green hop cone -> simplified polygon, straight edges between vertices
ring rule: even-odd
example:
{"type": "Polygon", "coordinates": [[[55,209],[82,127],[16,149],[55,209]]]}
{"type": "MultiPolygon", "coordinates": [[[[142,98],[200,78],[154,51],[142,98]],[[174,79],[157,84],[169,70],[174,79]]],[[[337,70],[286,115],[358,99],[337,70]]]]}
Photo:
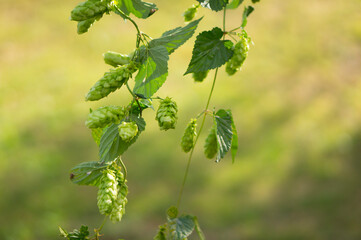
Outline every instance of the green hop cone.
{"type": "Polygon", "coordinates": [[[100,16],[109,11],[108,9],[108,5],[107,1],[95,0],[88,0],[77,5],[71,12],[71,20],[76,21],[83,21],[91,19],[95,19],[95,18],[100,16]]]}
{"type": "Polygon", "coordinates": [[[132,73],[136,71],[133,64],[128,64],[123,66],[122,66],[112,69],[108,72],[106,72],[102,78],[91,88],[86,96],[86,101],[95,101],[105,97],[109,95],[110,93],[115,91],[121,87],[130,77],[132,73]]]}
{"type": "Polygon", "coordinates": [[[131,141],[137,134],[138,132],[138,127],[136,123],[134,122],[123,122],[119,125],[118,129],[120,138],[124,141],[127,142],[131,141]]]}
{"type": "Polygon", "coordinates": [[[182,136],[181,146],[184,152],[189,152],[194,146],[197,134],[196,129],[197,123],[197,119],[191,119],[191,120],[188,124],[185,130],[183,137],[182,136]]]}
{"type": "Polygon", "coordinates": [[[192,76],[195,82],[203,82],[203,81],[207,76],[209,71],[204,71],[206,72],[201,72],[193,73],[192,76]]]}
{"type": "Polygon", "coordinates": [[[235,44],[234,49],[234,53],[231,59],[227,62],[226,67],[226,72],[230,75],[234,75],[242,66],[244,62],[248,55],[249,47],[250,40],[246,32],[243,32],[240,37],[240,41],[235,44]]]}
{"type": "Polygon", "coordinates": [[[133,55],[133,53],[126,55],[110,51],[107,52],[103,54],[104,60],[105,63],[110,65],[114,67],[121,66],[128,64],[129,64],[133,55]]]}
{"type": "Polygon", "coordinates": [[[92,25],[95,21],[97,19],[93,18],[90,18],[92,19],[88,19],[83,21],[79,21],[77,25],[77,33],[80,34],[86,33],[88,30],[92,25]]]}
{"type": "Polygon", "coordinates": [[[112,210],[109,216],[110,220],[113,222],[117,222],[121,221],[122,217],[125,213],[125,206],[127,202],[127,198],[126,197],[128,193],[128,189],[127,185],[123,184],[120,188],[118,185],[118,195],[116,201],[114,202],[112,210]]]}
{"type": "Polygon", "coordinates": [[[159,107],[156,114],[156,120],[157,120],[161,130],[163,130],[174,129],[177,121],[177,114],[178,110],[176,102],[172,101],[171,98],[168,97],[163,100],[161,100],[159,107]]]}
{"type": "Polygon", "coordinates": [[[192,21],[195,16],[195,15],[197,11],[198,6],[193,5],[193,6],[189,8],[183,13],[184,19],[185,22],[189,22],[192,21]]]}
{"type": "Polygon", "coordinates": [[[108,169],[103,172],[102,178],[101,176],[99,187],[97,201],[98,207],[101,214],[106,215],[110,214],[113,208],[114,202],[116,201],[118,193],[118,187],[117,189],[118,184],[116,180],[115,171],[108,169]]]}
{"type": "Polygon", "coordinates": [[[218,146],[217,142],[216,129],[215,127],[212,127],[206,139],[204,147],[204,152],[206,157],[210,159],[214,158],[216,155],[218,151],[218,146]]]}
{"type": "Polygon", "coordinates": [[[103,107],[98,108],[100,109],[95,110],[89,114],[87,119],[85,123],[87,127],[92,129],[95,128],[103,128],[112,123],[119,123],[122,118],[124,117],[125,113],[124,107],[116,106],[107,106],[103,107]]]}

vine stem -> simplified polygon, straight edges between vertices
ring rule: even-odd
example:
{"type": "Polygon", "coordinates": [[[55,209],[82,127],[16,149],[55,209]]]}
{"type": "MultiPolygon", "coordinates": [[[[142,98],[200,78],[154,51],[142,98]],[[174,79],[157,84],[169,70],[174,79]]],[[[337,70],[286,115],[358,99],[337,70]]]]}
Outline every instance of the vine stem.
{"type": "Polygon", "coordinates": [[[203,115],[203,119],[197,136],[193,147],[191,150],[188,160],[186,168],[185,173],[181,187],[178,198],[176,207],[179,208],[182,196],[187,178],[188,177],[189,169],[191,162],[194,150],[197,143],[200,135],[203,129],[205,121],[207,114],[208,111],[207,110],[209,106],[210,101],[213,93],[215,84],[216,82],[218,71],[219,68],[217,68],[215,72],[215,73],[212,86],[208,99],[203,115]]]}
{"type": "MultiPolygon", "coordinates": [[[[179,208],[183,193],[185,185],[188,175],[191,162],[195,147],[198,141],[200,135],[203,129],[205,121],[208,111],[208,109],[212,95],[214,90],[217,77],[219,68],[216,68],[212,85],[204,111],[203,112],[203,119],[199,130],[194,144],[191,150],[188,160],[183,180],[179,194],[176,207],[179,208]]],[[[226,8],[224,8],[223,15],[223,31],[225,34],[226,22],[226,8]]],[[[223,33],[223,40],[225,39],[225,35],[223,33]]]]}

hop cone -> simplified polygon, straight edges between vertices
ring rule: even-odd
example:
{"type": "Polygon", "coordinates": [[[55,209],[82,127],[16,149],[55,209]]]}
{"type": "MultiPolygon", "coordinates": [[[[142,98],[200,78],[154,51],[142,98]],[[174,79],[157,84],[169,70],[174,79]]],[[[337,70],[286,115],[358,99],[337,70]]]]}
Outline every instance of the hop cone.
{"type": "Polygon", "coordinates": [[[206,139],[204,147],[204,152],[206,157],[210,159],[214,158],[218,151],[218,146],[217,141],[216,130],[213,126],[213,128],[211,128],[209,133],[206,139]]]}
{"type": "Polygon", "coordinates": [[[203,82],[203,81],[207,76],[209,71],[204,71],[206,72],[201,72],[193,73],[193,76],[192,74],[194,81],[199,82],[203,82]]]}
{"type": "Polygon", "coordinates": [[[121,221],[122,217],[125,213],[125,206],[127,202],[127,198],[126,197],[128,193],[128,189],[126,185],[124,183],[120,188],[118,185],[118,195],[116,200],[113,205],[113,208],[109,216],[110,220],[114,222],[121,221]]]}
{"type": "Polygon", "coordinates": [[[88,118],[85,123],[88,128],[103,128],[107,126],[108,124],[113,123],[118,123],[124,116],[125,115],[124,108],[119,106],[106,106],[98,109],[92,112],[88,115],[88,118]]]}
{"type": "Polygon", "coordinates": [[[90,89],[86,97],[87,102],[88,101],[94,101],[98,100],[107,96],[112,92],[116,91],[118,89],[129,79],[131,75],[135,70],[133,66],[132,67],[130,63],[126,65],[122,66],[112,69],[108,72],[106,72],[102,78],[90,89]]]}
{"type": "Polygon", "coordinates": [[[197,120],[198,119],[191,119],[191,120],[188,124],[185,130],[183,137],[182,136],[181,146],[184,152],[188,152],[193,148],[197,134],[196,132],[197,120]]]}
{"type": "Polygon", "coordinates": [[[137,135],[138,131],[138,127],[136,123],[134,122],[123,122],[118,126],[119,135],[123,141],[128,142],[130,141],[137,135]]]}
{"type": "Polygon", "coordinates": [[[168,97],[161,101],[158,109],[156,115],[156,120],[157,120],[161,130],[163,130],[174,129],[176,124],[177,118],[177,113],[178,111],[176,102],[172,101],[171,98],[168,97]]]}
{"type": "Polygon", "coordinates": [[[108,4],[106,1],[96,0],[88,0],[88,1],[78,4],[71,12],[71,20],[78,21],[85,21],[83,20],[93,19],[100,15],[101,15],[108,11],[108,4]]]}
{"type": "Polygon", "coordinates": [[[250,38],[249,40],[246,33],[244,32],[241,36],[240,42],[239,40],[234,47],[234,54],[231,59],[227,62],[226,67],[226,71],[229,75],[233,75],[240,69],[248,55],[250,38]]]}
{"type": "Polygon", "coordinates": [[[84,21],[79,21],[77,25],[77,33],[80,34],[86,33],[90,27],[91,27],[94,22],[95,22],[96,18],[90,18],[92,19],[82,20],[84,21]]]}
{"type": "Polygon", "coordinates": [[[110,51],[107,52],[103,54],[103,55],[105,63],[110,65],[114,67],[121,66],[125,65],[130,63],[132,55],[131,53],[128,57],[128,55],[125,55],[118,53],[110,51]]]}
{"type": "Polygon", "coordinates": [[[192,21],[195,16],[195,15],[197,11],[197,6],[193,5],[193,6],[189,8],[185,11],[183,15],[184,17],[184,21],[187,22],[192,21]]]}
{"type": "Polygon", "coordinates": [[[115,171],[109,169],[104,171],[100,181],[97,200],[98,207],[101,214],[106,215],[110,214],[113,208],[113,205],[117,198],[118,192],[117,185],[118,185],[116,180],[115,171]]]}

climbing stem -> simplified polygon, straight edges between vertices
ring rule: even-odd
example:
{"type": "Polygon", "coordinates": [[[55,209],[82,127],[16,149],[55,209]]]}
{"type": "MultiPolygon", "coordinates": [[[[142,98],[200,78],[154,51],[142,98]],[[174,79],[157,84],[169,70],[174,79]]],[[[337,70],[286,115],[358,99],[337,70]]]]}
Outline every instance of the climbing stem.
{"type": "Polygon", "coordinates": [[[215,73],[213,81],[212,86],[207,102],[205,109],[203,113],[203,118],[193,147],[191,150],[188,160],[186,168],[185,173],[181,187],[178,198],[176,207],[179,208],[186,181],[188,176],[190,165],[195,147],[198,141],[200,135],[203,129],[208,110],[208,109],[210,102],[214,89],[218,73],[218,69],[219,69],[218,67],[215,71],[215,73]]]}
{"type": "MultiPolygon", "coordinates": [[[[198,141],[200,135],[203,129],[205,121],[208,111],[208,109],[210,102],[214,90],[217,77],[219,68],[216,68],[212,85],[208,98],[204,111],[202,112],[203,116],[203,117],[197,136],[188,158],[187,164],[185,172],[180,190],[178,197],[177,203],[176,207],[179,208],[181,201],[185,185],[188,175],[191,162],[195,147],[198,141]]],[[[225,32],[226,24],[226,8],[224,8],[223,15],[223,32],[225,32]]],[[[223,40],[225,39],[225,35],[223,35],[223,40]]]]}

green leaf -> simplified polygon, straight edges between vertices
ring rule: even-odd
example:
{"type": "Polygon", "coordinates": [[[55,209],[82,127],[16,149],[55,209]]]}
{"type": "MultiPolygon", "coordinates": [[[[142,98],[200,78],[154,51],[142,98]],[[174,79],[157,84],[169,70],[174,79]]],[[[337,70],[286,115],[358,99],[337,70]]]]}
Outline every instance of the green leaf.
{"type": "Polygon", "coordinates": [[[217,128],[216,127],[217,132],[217,136],[218,150],[216,161],[219,162],[231,148],[233,132],[232,127],[232,116],[230,111],[228,110],[220,109],[215,115],[215,120],[217,128]]]}
{"type": "Polygon", "coordinates": [[[166,47],[169,54],[173,53],[176,49],[185,43],[188,39],[192,37],[199,23],[202,19],[202,18],[199,19],[191,22],[184,27],[178,27],[172,30],[170,30],[162,34],[161,38],[153,39],[149,44],[149,46],[164,46],[166,47]]]}
{"type": "Polygon", "coordinates": [[[227,9],[235,9],[239,7],[239,5],[240,5],[242,4],[244,0],[233,0],[232,2],[227,5],[227,9]]]}
{"type": "Polygon", "coordinates": [[[226,63],[232,56],[233,52],[231,48],[234,44],[228,40],[220,40],[223,36],[223,32],[220,28],[216,27],[209,31],[205,31],[199,34],[196,39],[194,47],[191,61],[185,74],[191,73],[202,72],[219,67],[226,63]]]}
{"type": "Polygon", "coordinates": [[[166,32],[160,37],[149,42],[148,46],[142,46],[137,54],[136,60],[141,64],[141,66],[135,80],[134,93],[143,98],[150,98],[164,83],[168,75],[168,66],[169,54],[173,53],[176,49],[186,42],[194,33],[201,19],[199,19],[190,23],[184,27],[179,27],[166,32]]]}
{"type": "Polygon", "coordinates": [[[253,2],[254,4],[258,2],[260,2],[260,0],[252,0],[252,4],[253,2]]]}
{"type": "Polygon", "coordinates": [[[71,181],[79,185],[93,185],[93,186],[97,185],[102,175],[102,172],[105,168],[109,166],[109,164],[102,163],[98,162],[83,162],[71,169],[71,181]]]}
{"type": "Polygon", "coordinates": [[[247,24],[247,19],[250,14],[254,11],[254,8],[251,6],[247,6],[249,7],[245,7],[243,14],[242,24],[241,27],[244,28],[247,24]]]}
{"type": "Polygon", "coordinates": [[[146,124],[143,118],[137,116],[132,114],[130,116],[130,120],[136,122],[138,129],[138,133],[131,141],[127,142],[122,140],[119,135],[118,128],[118,124],[114,124],[109,127],[104,133],[100,141],[100,145],[99,156],[102,162],[106,163],[114,161],[117,157],[124,153],[138,138],[141,132],[145,130],[145,126],[146,124]]]}
{"type": "Polygon", "coordinates": [[[190,236],[193,231],[195,227],[194,219],[193,216],[188,215],[184,215],[180,217],[172,219],[170,219],[169,224],[170,229],[172,238],[172,240],[183,240],[190,236]]]}
{"type": "MultiPolygon", "coordinates": [[[[152,3],[144,2],[140,0],[118,0],[117,2],[116,0],[116,5],[122,12],[128,16],[129,16],[130,13],[134,14],[136,17],[145,19],[152,15],[157,9],[156,5],[152,3]]],[[[118,10],[114,9],[113,11],[123,17],[122,15],[121,13],[120,15],[118,10]]]]}
{"type": "Polygon", "coordinates": [[[165,46],[156,46],[148,48],[145,51],[146,59],[143,63],[135,79],[134,93],[142,95],[146,98],[150,98],[163,84],[165,82],[168,75],[168,61],[169,59],[168,52],[165,46]]]}
{"type": "Polygon", "coordinates": [[[228,3],[228,0],[197,0],[202,6],[210,9],[214,11],[219,11],[223,9],[228,3]]]}

